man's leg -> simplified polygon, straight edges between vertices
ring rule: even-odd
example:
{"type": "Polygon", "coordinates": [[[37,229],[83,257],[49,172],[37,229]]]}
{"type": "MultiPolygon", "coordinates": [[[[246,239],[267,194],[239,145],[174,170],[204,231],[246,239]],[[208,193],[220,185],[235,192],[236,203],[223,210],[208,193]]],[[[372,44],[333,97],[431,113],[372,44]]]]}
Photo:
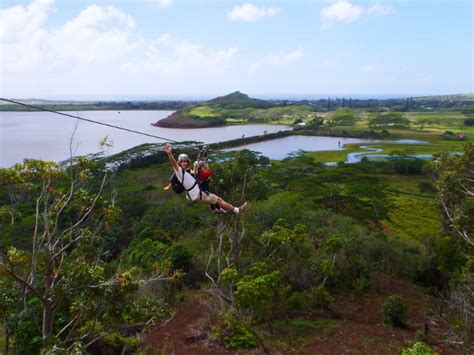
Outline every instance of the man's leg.
{"type": "Polygon", "coordinates": [[[214,204],[218,206],[218,208],[224,211],[236,213],[237,214],[243,211],[246,207],[246,203],[245,203],[240,207],[238,208],[229,203],[225,201],[221,198],[214,194],[204,191],[202,191],[200,201],[207,204],[212,205],[214,204]]]}
{"type": "Polygon", "coordinates": [[[218,199],[217,203],[220,207],[222,209],[231,212],[233,212],[237,214],[244,211],[243,210],[246,208],[246,203],[245,203],[239,208],[235,207],[229,203],[223,200],[222,198],[218,197],[218,199]]]}

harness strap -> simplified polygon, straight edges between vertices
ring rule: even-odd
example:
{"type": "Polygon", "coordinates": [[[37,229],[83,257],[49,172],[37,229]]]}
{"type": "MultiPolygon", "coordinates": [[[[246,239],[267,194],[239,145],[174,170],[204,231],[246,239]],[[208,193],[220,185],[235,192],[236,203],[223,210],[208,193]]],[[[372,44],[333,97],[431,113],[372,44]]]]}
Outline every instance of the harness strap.
{"type": "MultiPolygon", "coordinates": [[[[192,199],[188,193],[189,191],[193,190],[198,183],[197,179],[194,176],[194,183],[191,188],[187,189],[185,188],[184,183],[185,170],[181,168],[182,172],[182,178],[181,183],[186,192],[187,197],[192,201],[192,199]]],[[[200,189],[199,190],[199,199],[202,199],[202,193],[200,189]]]]}

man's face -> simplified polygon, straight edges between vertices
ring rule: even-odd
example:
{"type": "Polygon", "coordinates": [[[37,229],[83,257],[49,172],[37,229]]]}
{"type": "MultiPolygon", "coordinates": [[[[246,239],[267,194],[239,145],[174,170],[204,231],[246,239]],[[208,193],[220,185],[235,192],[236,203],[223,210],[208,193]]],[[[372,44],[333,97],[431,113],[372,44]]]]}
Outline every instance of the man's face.
{"type": "Polygon", "coordinates": [[[179,165],[184,169],[188,169],[190,164],[190,161],[188,160],[183,160],[179,162],[179,165]]]}

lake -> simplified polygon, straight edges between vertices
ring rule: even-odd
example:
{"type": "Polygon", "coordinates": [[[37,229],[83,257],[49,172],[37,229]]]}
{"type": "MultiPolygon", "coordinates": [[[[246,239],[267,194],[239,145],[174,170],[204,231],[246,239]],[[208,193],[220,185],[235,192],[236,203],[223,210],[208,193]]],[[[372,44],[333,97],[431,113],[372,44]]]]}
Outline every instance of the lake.
{"type": "MultiPolygon", "coordinates": [[[[100,152],[99,142],[106,136],[113,142],[113,146],[107,150],[107,154],[114,154],[141,144],[163,142],[156,139],[124,131],[47,112],[0,112],[0,166],[8,167],[27,158],[60,161],[67,159],[70,155],[70,145],[74,155],[84,155],[100,152]],[[77,121],[78,126],[71,146],[70,141],[77,121]]],[[[279,125],[256,125],[234,126],[194,129],[179,129],[155,127],[150,124],[169,116],[174,111],[108,111],[84,111],[79,113],[75,112],[66,112],[81,117],[140,131],[178,141],[196,140],[206,143],[212,143],[250,136],[262,135],[265,131],[269,133],[291,129],[291,127],[279,125]]]]}

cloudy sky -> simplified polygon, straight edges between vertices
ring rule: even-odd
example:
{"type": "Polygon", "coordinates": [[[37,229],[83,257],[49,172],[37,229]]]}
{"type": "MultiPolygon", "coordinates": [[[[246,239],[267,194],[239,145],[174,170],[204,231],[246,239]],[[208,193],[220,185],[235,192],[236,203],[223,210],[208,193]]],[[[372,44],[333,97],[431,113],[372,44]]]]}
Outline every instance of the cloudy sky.
{"type": "Polygon", "coordinates": [[[247,1],[207,0],[34,0],[25,1],[1,0],[0,5],[0,91],[1,97],[70,99],[208,98],[238,90],[257,97],[314,97],[343,95],[376,97],[464,93],[473,92],[473,2],[469,0],[335,0],[252,0],[247,1]]]}

